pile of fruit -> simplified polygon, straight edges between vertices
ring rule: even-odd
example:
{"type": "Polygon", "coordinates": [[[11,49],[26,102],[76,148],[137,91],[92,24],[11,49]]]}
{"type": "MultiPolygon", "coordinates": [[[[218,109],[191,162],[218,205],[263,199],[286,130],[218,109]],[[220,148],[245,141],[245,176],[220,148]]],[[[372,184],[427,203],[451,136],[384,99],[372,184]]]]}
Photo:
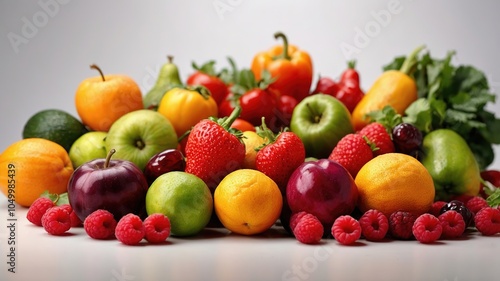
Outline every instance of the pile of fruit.
{"type": "Polygon", "coordinates": [[[352,244],[359,240],[415,239],[423,243],[462,237],[470,231],[477,231],[483,235],[500,234],[500,171],[487,169],[494,159],[492,146],[500,143],[500,119],[486,109],[487,103],[496,101],[482,72],[471,66],[453,66],[453,51],[445,59],[434,59],[423,46],[383,67],[383,72],[365,93],[360,87],[360,75],[351,61],[337,82],[332,77],[320,77],[314,86],[312,60],[307,52],[289,43],[284,33],[276,33],[275,38],[283,43],[256,54],[249,68],[239,69],[232,59],[228,59],[230,67],[217,72],[214,60],[199,66],[193,62],[193,71],[184,83],[171,56],[161,69],[156,83],[145,95],[130,77],[123,75],[105,75],[97,65],[90,65],[100,75],[85,79],[76,87],[75,104],[79,119],[58,109],[47,109],[34,114],[25,124],[22,139],[5,149],[0,156],[0,188],[10,201],[29,208],[26,219],[54,235],[60,235],[75,227],[83,227],[88,235],[95,239],[116,239],[129,246],[145,240],[153,244],[164,241],[170,236],[183,237],[196,235],[206,228],[223,228],[240,235],[255,235],[280,226],[292,237],[303,243],[313,244],[332,237],[341,244],[352,244]]]}

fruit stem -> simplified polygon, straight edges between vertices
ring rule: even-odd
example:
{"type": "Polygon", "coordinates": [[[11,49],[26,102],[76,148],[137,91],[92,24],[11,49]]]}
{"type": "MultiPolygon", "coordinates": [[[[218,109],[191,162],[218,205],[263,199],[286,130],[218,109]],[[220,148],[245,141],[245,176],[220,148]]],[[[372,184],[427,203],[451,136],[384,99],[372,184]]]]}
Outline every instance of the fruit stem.
{"type": "Polygon", "coordinates": [[[105,78],[105,77],[101,69],[95,64],[91,64],[90,67],[91,69],[95,69],[99,72],[102,79],[102,81],[106,81],[105,78]]]}
{"type": "Polygon", "coordinates": [[[173,56],[171,55],[167,55],[168,64],[169,63],[173,63],[173,56]]]}
{"type": "Polygon", "coordinates": [[[288,53],[288,42],[287,38],[284,33],[280,32],[276,32],[274,35],[275,39],[277,39],[281,38],[283,41],[283,50],[282,54],[277,58],[287,59],[285,60],[289,60],[291,59],[288,53]]]}
{"type": "MultiPolygon", "coordinates": [[[[260,129],[258,128],[257,134],[264,139],[265,139],[269,140],[265,143],[267,144],[274,143],[274,140],[275,142],[277,136],[268,128],[265,122],[265,117],[262,117],[261,119],[262,125],[261,123],[260,129]]],[[[259,149],[261,148],[260,146],[259,149]]]]}
{"type": "Polygon", "coordinates": [[[110,161],[112,156],[116,151],[115,149],[112,149],[109,151],[104,164],[104,168],[108,168],[109,166],[110,161]]]}
{"type": "Polygon", "coordinates": [[[400,69],[400,71],[408,75],[412,75],[412,74],[416,69],[418,62],[417,56],[419,52],[423,50],[426,46],[425,45],[421,45],[414,50],[410,54],[405,60],[402,65],[400,69]]]}
{"type": "Polygon", "coordinates": [[[240,107],[242,106],[237,105],[232,112],[226,119],[225,118],[221,124],[220,122],[220,127],[221,125],[224,129],[229,130],[230,127],[235,120],[240,116],[242,108],[240,107]]]}
{"type": "Polygon", "coordinates": [[[321,119],[321,114],[319,114],[311,107],[309,103],[306,103],[306,106],[309,110],[313,116],[314,118],[313,122],[315,123],[319,123],[321,119]]]}

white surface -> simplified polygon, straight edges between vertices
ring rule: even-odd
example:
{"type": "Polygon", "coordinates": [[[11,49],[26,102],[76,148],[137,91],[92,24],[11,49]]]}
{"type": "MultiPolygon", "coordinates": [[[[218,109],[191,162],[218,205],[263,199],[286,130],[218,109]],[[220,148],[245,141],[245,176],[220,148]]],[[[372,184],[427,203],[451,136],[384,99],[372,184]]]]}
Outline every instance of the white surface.
{"type": "MultiPolygon", "coordinates": [[[[0,74],[1,95],[0,110],[0,151],[21,138],[22,129],[27,119],[37,111],[49,108],[63,109],[75,115],[74,92],[83,79],[97,74],[88,67],[92,62],[100,65],[104,72],[127,74],[136,80],[144,92],[150,88],[166,55],[174,55],[184,80],[192,71],[190,62],[202,63],[215,58],[218,67],[227,66],[226,56],[232,56],[240,67],[248,67],[254,54],[277,43],[271,35],[280,29],[288,35],[290,42],[308,51],[313,58],[315,77],[320,74],[336,77],[343,71],[348,59],[357,59],[363,86],[366,90],[381,72],[381,66],[391,61],[396,56],[406,54],[422,43],[426,44],[435,56],[442,57],[449,50],[457,50],[456,63],[473,64],[486,73],[495,92],[500,90],[500,65],[498,59],[500,40],[498,12],[500,5],[499,1],[433,1],[429,0],[327,1],[202,0],[190,1],[70,1],[41,0],[37,1],[0,1],[0,74]],[[388,11],[388,3],[400,4],[390,18],[378,24],[371,36],[361,44],[355,42],[359,32],[377,23],[374,15],[388,11]],[[352,56],[345,56],[340,47],[346,44],[356,45],[360,51],[352,56]],[[9,33],[24,37],[24,42],[16,47],[9,39],[9,33]],[[227,3],[228,10],[218,13],[213,4],[227,3]],[[44,3],[61,3],[44,10],[44,3]],[[26,29],[28,24],[38,24],[30,31],[26,29]]],[[[488,238],[472,235],[464,241],[443,241],[435,245],[422,245],[415,241],[404,242],[366,243],[352,247],[342,247],[330,239],[320,246],[303,245],[274,231],[258,237],[246,237],[208,232],[193,239],[171,239],[168,245],[127,247],[116,241],[93,241],[80,229],[72,230],[69,236],[53,237],[24,220],[26,209],[16,207],[17,229],[16,275],[7,273],[7,201],[0,197],[0,280],[285,280],[303,280],[307,279],[322,280],[497,280],[498,273],[493,261],[498,259],[499,237],[488,238]]],[[[500,160],[497,156],[492,168],[500,168],[500,160]]],[[[500,112],[500,104],[490,106],[496,112],[500,112]]]]}
{"type": "Polygon", "coordinates": [[[68,235],[60,237],[47,234],[42,227],[34,226],[25,219],[26,208],[16,207],[17,229],[16,238],[16,274],[7,272],[7,236],[4,230],[7,223],[7,205],[2,201],[0,211],[0,219],[2,223],[0,235],[0,247],[2,254],[0,261],[0,280],[33,280],[46,281],[69,280],[76,281],[83,280],[128,281],[151,280],[291,280],[420,280],[432,281],[498,280],[498,272],[495,262],[498,258],[500,236],[485,237],[472,230],[461,240],[442,240],[434,244],[425,245],[415,241],[399,241],[369,242],[363,239],[353,246],[342,246],[332,239],[323,239],[322,245],[305,245],[286,235],[281,228],[276,227],[258,236],[247,237],[231,234],[223,229],[208,229],[193,238],[167,238],[168,243],[157,245],[147,244],[144,240],[139,246],[126,246],[115,240],[94,240],[86,235],[83,228],[71,229],[68,235]]]}

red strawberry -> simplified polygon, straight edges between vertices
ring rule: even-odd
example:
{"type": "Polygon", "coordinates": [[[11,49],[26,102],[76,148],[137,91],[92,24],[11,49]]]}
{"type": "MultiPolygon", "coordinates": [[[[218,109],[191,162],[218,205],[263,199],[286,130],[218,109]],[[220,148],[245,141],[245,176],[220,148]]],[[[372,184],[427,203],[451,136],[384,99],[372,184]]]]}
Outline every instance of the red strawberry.
{"type": "Polygon", "coordinates": [[[213,192],[219,183],[225,176],[231,172],[241,168],[245,155],[245,146],[241,139],[242,133],[238,130],[230,127],[233,122],[239,115],[241,111],[241,107],[237,106],[230,116],[218,119],[211,118],[202,120],[193,127],[188,137],[185,148],[186,162],[186,167],[185,172],[193,174],[197,176],[203,180],[213,192]]]}
{"type": "Polygon", "coordinates": [[[354,179],[361,167],[373,158],[372,150],[370,146],[363,136],[359,134],[347,134],[339,141],[328,158],[329,159],[337,162],[346,168],[349,172],[354,179]]]}
{"type": "Polygon", "coordinates": [[[395,152],[395,147],[390,135],[382,124],[377,122],[373,122],[366,126],[357,133],[364,136],[378,148],[373,151],[374,157],[386,153],[395,152]]]}
{"type": "Polygon", "coordinates": [[[264,147],[259,150],[256,156],[256,169],[265,174],[276,182],[282,193],[284,196],[287,183],[289,178],[295,169],[304,162],[305,156],[305,148],[303,143],[299,137],[295,133],[286,131],[275,134],[265,126],[264,119],[262,125],[258,133],[269,140],[264,147]]]}

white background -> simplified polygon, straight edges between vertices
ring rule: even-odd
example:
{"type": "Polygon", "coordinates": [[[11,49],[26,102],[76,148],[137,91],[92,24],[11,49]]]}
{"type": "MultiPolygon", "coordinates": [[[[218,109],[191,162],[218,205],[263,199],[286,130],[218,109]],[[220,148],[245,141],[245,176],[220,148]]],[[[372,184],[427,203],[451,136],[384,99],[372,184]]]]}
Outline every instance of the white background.
{"type": "MultiPolygon", "coordinates": [[[[117,73],[129,75],[139,84],[144,93],[152,87],[159,68],[164,62],[167,54],[174,56],[184,81],[192,71],[191,62],[203,63],[209,60],[216,60],[218,69],[227,66],[226,56],[232,56],[240,67],[249,67],[254,54],[278,43],[273,37],[274,31],[286,32],[290,42],[308,51],[313,59],[315,81],[319,74],[336,78],[345,69],[347,60],[356,58],[364,90],[368,88],[381,72],[381,67],[397,56],[407,54],[424,43],[435,57],[442,58],[450,50],[458,51],[453,63],[474,65],[486,73],[495,92],[500,91],[500,61],[498,55],[500,40],[498,12],[500,5],[498,1],[412,1],[408,0],[352,1],[229,0],[153,1],[114,1],[40,0],[36,1],[0,1],[0,52],[1,56],[0,151],[21,138],[22,128],[30,116],[43,109],[55,108],[64,110],[76,116],[74,101],[75,90],[83,79],[98,74],[88,66],[96,62],[106,74],[117,73]],[[352,45],[356,52],[348,53],[342,51],[342,46],[352,45]]],[[[499,103],[489,107],[500,113],[499,103]]],[[[500,168],[498,156],[494,166],[500,168]]]]}
{"type": "MultiPolygon", "coordinates": [[[[455,64],[473,64],[486,73],[495,92],[500,92],[500,63],[498,51],[500,45],[499,18],[500,2],[492,0],[486,1],[427,0],[329,1],[254,0],[130,1],[62,1],[50,0],[28,1],[2,1],[0,5],[0,151],[21,138],[23,126],[30,116],[43,109],[55,108],[64,110],[76,116],[74,101],[75,90],[83,79],[98,74],[88,68],[91,63],[97,63],[106,74],[117,73],[132,76],[145,93],[152,85],[167,54],[174,55],[184,81],[192,71],[191,61],[200,63],[215,59],[218,67],[227,67],[226,56],[232,56],[240,67],[248,67],[254,54],[276,44],[272,34],[277,31],[286,32],[290,42],[308,51],[313,58],[315,79],[319,74],[336,77],[345,69],[347,59],[357,59],[363,88],[367,90],[381,72],[381,67],[397,56],[407,54],[420,44],[425,44],[435,57],[442,57],[450,50],[456,50],[455,64]],[[348,44],[359,49],[350,57],[341,51],[341,46],[348,44]],[[23,38],[23,43],[13,44],[9,36],[23,38]],[[360,41],[361,32],[368,37],[360,41]],[[389,2],[396,8],[389,11],[389,2]]],[[[272,232],[260,237],[201,237],[185,240],[172,240],[171,244],[155,247],[126,247],[115,241],[91,241],[80,228],[67,237],[54,237],[31,225],[24,218],[26,209],[18,209],[19,275],[7,274],[4,254],[7,249],[5,226],[7,210],[6,200],[1,200],[0,246],[2,250],[0,280],[141,280],[140,276],[149,276],[149,280],[286,280],[284,276],[305,280],[298,275],[283,275],[295,268],[317,267],[307,271],[307,277],[319,280],[333,279],[344,280],[494,280],[498,274],[490,261],[498,257],[498,237],[487,238],[474,236],[463,241],[443,241],[435,245],[421,245],[415,241],[396,241],[388,243],[362,243],[360,247],[341,247],[333,240],[326,241],[320,248],[307,246],[272,232]],[[115,273],[122,272],[121,279],[115,273]]],[[[499,103],[489,108],[500,113],[499,103]]],[[[500,160],[497,156],[493,167],[500,168],[500,160]]]]}

